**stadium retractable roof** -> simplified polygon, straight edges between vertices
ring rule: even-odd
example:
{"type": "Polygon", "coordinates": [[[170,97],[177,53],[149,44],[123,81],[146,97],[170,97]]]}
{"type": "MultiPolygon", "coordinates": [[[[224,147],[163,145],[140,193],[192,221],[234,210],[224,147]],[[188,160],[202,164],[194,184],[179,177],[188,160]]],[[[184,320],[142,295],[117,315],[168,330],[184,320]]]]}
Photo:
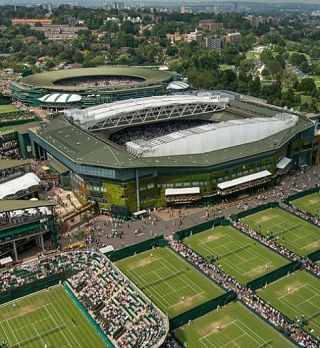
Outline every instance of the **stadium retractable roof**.
{"type": "Polygon", "coordinates": [[[139,140],[126,143],[126,147],[129,153],[141,157],[150,157],[173,156],[188,154],[198,154],[205,153],[216,150],[224,149],[261,140],[289,128],[293,127],[298,121],[298,116],[287,114],[279,114],[272,118],[256,118],[232,120],[225,122],[213,123],[175,132],[147,141],[139,140]]]}
{"type": "Polygon", "coordinates": [[[82,128],[92,131],[114,128],[130,125],[143,124],[148,122],[152,122],[160,120],[166,120],[184,117],[208,114],[224,110],[226,104],[229,100],[226,98],[220,98],[220,96],[202,95],[175,95],[171,96],[161,96],[141,98],[130,100],[119,101],[114,103],[104,104],[84,109],[71,109],[64,112],[65,116],[72,120],[82,128]]]}

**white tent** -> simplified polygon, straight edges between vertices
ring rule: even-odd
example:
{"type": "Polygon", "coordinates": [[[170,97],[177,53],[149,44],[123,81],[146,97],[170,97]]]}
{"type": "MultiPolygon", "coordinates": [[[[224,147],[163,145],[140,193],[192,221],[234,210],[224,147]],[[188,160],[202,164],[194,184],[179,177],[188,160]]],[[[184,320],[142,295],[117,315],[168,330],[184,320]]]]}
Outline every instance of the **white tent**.
{"type": "Polygon", "coordinates": [[[40,179],[36,174],[32,173],[27,173],[20,177],[8,181],[4,183],[0,184],[0,199],[2,199],[10,195],[13,195],[22,190],[25,190],[33,186],[41,185],[40,184],[41,180],[40,179]]]}

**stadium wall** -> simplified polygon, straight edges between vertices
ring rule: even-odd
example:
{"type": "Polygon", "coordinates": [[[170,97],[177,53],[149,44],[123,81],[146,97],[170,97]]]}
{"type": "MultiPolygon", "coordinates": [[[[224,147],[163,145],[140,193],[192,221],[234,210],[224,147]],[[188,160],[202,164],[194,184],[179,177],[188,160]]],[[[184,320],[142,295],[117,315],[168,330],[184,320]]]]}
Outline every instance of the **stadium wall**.
{"type": "Polygon", "coordinates": [[[187,324],[190,320],[194,320],[199,317],[204,315],[214,310],[219,306],[221,307],[235,300],[236,300],[236,295],[232,290],[226,293],[221,295],[220,296],[199,305],[169,320],[170,330],[174,330],[183,325],[187,324]]]}
{"type": "Polygon", "coordinates": [[[253,290],[256,290],[276,281],[281,278],[300,269],[302,264],[298,261],[293,261],[295,262],[290,263],[279,268],[265,275],[251,281],[246,284],[247,286],[253,290]]]}
{"type": "Polygon", "coordinates": [[[64,281],[74,275],[76,273],[73,271],[66,271],[57,274],[51,275],[45,278],[39,279],[30,283],[25,284],[17,288],[6,291],[0,294],[0,304],[3,304],[31,294],[48,288],[58,284],[62,281],[64,281]]]}
{"type": "Polygon", "coordinates": [[[296,200],[297,199],[301,198],[313,193],[318,192],[320,191],[320,187],[314,187],[310,189],[300,192],[294,194],[289,196],[283,200],[284,203],[292,206],[292,201],[296,200]]]}
{"type": "Polygon", "coordinates": [[[155,247],[163,247],[167,245],[168,243],[164,238],[164,236],[162,235],[139,243],[128,246],[128,247],[113,251],[109,252],[105,254],[112,262],[115,262],[134,255],[137,254],[150,250],[155,247]]]}
{"type": "Polygon", "coordinates": [[[189,237],[191,234],[194,235],[202,232],[212,228],[212,226],[226,226],[230,225],[230,222],[223,217],[219,217],[219,218],[214,219],[197,225],[177,232],[174,235],[174,239],[177,240],[181,241],[185,238],[189,237]]]}

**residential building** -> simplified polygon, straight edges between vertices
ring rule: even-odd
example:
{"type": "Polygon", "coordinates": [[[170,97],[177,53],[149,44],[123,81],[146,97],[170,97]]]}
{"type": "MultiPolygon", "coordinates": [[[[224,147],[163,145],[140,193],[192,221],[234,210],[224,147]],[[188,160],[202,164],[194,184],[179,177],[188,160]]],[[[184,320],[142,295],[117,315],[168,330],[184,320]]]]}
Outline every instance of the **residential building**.
{"type": "Polygon", "coordinates": [[[10,20],[13,25],[29,25],[33,27],[35,24],[36,23],[41,23],[43,27],[44,26],[52,25],[52,20],[50,19],[21,19],[15,18],[10,20]]]}
{"type": "Polygon", "coordinates": [[[224,30],[223,23],[221,23],[215,22],[211,20],[200,20],[199,23],[198,27],[201,29],[212,30],[224,30]]]}

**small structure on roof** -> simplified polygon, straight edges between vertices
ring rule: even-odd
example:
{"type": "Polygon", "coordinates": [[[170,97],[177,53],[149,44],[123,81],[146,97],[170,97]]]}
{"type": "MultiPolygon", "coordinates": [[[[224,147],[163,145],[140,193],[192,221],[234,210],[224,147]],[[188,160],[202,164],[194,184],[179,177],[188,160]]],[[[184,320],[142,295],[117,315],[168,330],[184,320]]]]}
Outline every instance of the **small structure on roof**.
{"type": "Polygon", "coordinates": [[[47,94],[40,98],[37,99],[40,101],[46,104],[64,104],[73,103],[81,101],[82,97],[81,95],[75,94],[70,94],[66,93],[62,94],[56,93],[52,93],[54,94],[47,94]]]}

